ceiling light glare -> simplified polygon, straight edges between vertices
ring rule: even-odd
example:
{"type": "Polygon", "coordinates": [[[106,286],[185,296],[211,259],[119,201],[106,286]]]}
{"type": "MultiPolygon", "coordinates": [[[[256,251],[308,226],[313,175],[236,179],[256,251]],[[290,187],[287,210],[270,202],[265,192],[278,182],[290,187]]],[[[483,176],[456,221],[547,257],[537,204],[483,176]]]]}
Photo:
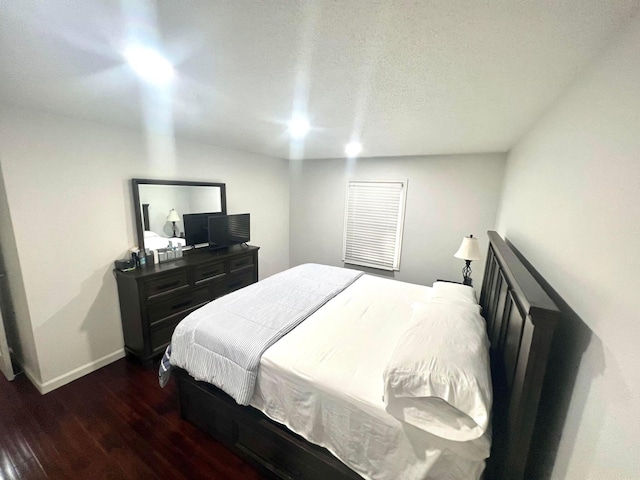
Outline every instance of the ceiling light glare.
{"type": "Polygon", "coordinates": [[[142,47],[131,47],[126,51],[125,56],[128,62],[137,74],[145,80],[154,83],[165,83],[172,79],[174,75],[174,69],[171,63],[154,50],[142,47]]]}
{"type": "Polygon", "coordinates": [[[357,157],[362,151],[362,145],[360,142],[352,141],[346,145],[345,150],[346,155],[350,158],[357,157]]]}
{"type": "Polygon", "coordinates": [[[306,119],[302,118],[295,118],[290,121],[288,127],[291,135],[296,138],[301,138],[305,136],[309,132],[310,128],[310,124],[306,119]]]}

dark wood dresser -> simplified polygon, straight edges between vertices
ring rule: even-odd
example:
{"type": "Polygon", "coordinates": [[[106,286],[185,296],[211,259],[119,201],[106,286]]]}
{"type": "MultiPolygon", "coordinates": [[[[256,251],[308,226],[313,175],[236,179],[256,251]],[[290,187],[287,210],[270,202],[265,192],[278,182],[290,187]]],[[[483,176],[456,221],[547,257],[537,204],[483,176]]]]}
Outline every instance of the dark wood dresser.
{"type": "Polygon", "coordinates": [[[120,307],[126,353],[135,357],[145,364],[149,364],[163,353],[170,341],[175,325],[191,312],[212,300],[258,281],[258,246],[235,246],[218,253],[207,251],[188,253],[182,258],[155,265],[150,265],[128,272],[116,271],[120,307]]]}

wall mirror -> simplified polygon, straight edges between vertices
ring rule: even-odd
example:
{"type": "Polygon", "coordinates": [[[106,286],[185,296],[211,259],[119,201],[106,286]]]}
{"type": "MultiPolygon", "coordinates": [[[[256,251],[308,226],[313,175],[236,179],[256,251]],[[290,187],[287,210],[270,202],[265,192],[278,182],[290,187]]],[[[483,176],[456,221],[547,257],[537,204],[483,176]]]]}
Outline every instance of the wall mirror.
{"type": "Polygon", "coordinates": [[[167,247],[169,243],[175,246],[181,245],[186,248],[195,247],[195,242],[190,235],[185,235],[185,214],[188,220],[196,214],[226,214],[226,191],[224,183],[137,179],[132,179],[133,201],[139,248],[157,249],[167,247]]]}

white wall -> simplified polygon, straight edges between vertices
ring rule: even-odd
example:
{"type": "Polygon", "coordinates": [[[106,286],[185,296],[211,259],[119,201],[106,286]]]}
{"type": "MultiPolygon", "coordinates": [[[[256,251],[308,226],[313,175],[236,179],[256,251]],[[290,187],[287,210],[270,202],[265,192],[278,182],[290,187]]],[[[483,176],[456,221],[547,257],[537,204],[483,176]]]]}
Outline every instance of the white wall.
{"type": "Polygon", "coordinates": [[[638,352],[640,341],[640,281],[638,276],[640,235],[640,18],[635,18],[614,44],[593,63],[509,155],[498,228],[537,269],[566,303],[563,307],[566,313],[550,366],[551,374],[539,446],[551,443],[551,452],[539,452],[539,474],[556,479],[637,479],[640,471],[640,365],[638,352]]]}
{"type": "Polygon", "coordinates": [[[123,343],[115,279],[112,274],[113,262],[137,242],[132,206],[131,178],[148,178],[226,182],[229,212],[250,212],[252,216],[252,243],[261,247],[259,269],[261,278],[288,268],[289,193],[288,161],[160,137],[147,138],[143,133],[84,121],[7,107],[3,107],[0,117],[1,162],[6,198],[2,221],[4,237],[4,225],[12,225],[14,247],[2,237],[3,250],[12,257],[6,260],[17,313],[16,322],[21,331],[31,329],[25,334],[21,360],[27,373],[42,391],[48,391],[123,355],[123,343]],[[8,208],[11,218],[4,218],[8,208]]]}
{"type": "MultiPolygon", "coordinates": [[[[461,281],[464,262],[453,257],[464,235],[475,234],[480,238],[482,251],[486,251],[486,231],[495,227],[499,198],[503,177],[506,156],[502,154],[379,158],[319,160],[291,162],[291,209],[290,262],[293,266],[307,261],[342,266],[343,231],[346,185],[348,180],[408,180],[404,235],[400,271],[395,273],[394,278],[404,281],[429,285],[438,278],[451,279],[461,281]]],[[[473,277],[478,287],[482,277],[482,262],[473,262],[473,277]]],[[[386,275],[382,270],[371,270],[375,273],[386,275]]]]}

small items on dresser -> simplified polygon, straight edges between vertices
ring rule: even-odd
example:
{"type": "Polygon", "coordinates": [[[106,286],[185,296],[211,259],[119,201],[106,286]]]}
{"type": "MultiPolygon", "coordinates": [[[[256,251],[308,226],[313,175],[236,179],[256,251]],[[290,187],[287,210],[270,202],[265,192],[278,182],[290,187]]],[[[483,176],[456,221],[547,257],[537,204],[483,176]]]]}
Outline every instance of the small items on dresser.
{"type": "Polygon", "coordinates": [[[130,259],[116,260],[114,265],[117,270],[124,271],[128,271],[148,265],[152,265],[172,260],[183,258],[183,249],[181,244],[175,245],[174,246],[170,241],[167,247],[153,250],[149,249],[141,250],[136,247],[130,248],[130,259]]]}
{"type": "Polygon", "coordinates": [[[140,250],[136,247],[132,247],[129,251],[129,258],[119,259],[114,262],[114,269],[125,272],[133,270],[147,264],[146,263],[146,256],[142,254],[140,250]]]}
{"type": "Polygon", "coordinates": [[[135,260],[131,259],[124,259],[120,260],[117,260],[114,262],[114,266],[117,270],[125,272],[132,270],[136,268],[135,260]]]}
{"type": "Polygon", "coordinates": [[[154,263],[160,263],[171,260],[177,259],[183,257],[183,252],[182,245],[172,246],[171,247],[171,243],[168,247],[155,250],[153,255],[154,263]]]}

